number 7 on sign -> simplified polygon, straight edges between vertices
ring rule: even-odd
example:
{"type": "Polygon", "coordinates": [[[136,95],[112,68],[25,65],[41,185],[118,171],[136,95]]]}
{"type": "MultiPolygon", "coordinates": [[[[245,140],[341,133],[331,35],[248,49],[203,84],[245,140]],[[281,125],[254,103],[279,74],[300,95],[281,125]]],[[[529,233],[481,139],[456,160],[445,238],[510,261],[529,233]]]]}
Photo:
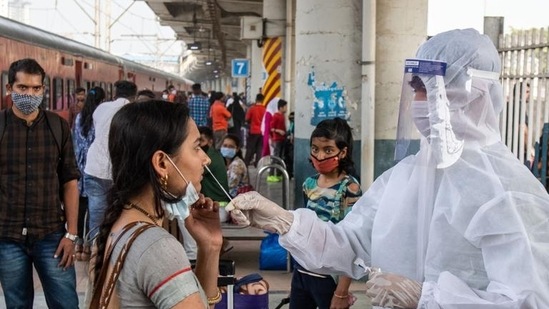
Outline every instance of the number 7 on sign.
{"type": "Polygon", "coordinates": [[[241,75],[243,70],[245,66],[245,64],[241,62],[237,62],[236,64],[237,68],[237,74],[241,75]]]}
{"type": "Polygon", "coordinates": [[[232,62],[232,77],[248,77],[249,73],[249,60],[247,59],[233,59],[232,62]]]}

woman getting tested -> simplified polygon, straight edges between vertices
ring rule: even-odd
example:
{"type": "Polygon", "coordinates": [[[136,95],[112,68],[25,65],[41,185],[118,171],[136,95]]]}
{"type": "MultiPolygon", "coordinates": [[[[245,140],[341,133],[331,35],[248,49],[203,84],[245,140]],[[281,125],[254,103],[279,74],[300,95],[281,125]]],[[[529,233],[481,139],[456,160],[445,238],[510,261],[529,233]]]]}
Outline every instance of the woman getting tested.
{"type": "Polygon", "coordinates": [[[222,240],[218,211],[218,205],[198,193],[204,167],[211,162],[200,146],[200,134],[185,105],[159,101],[148,101],[125,105],[113,118],[109,135],[109,151],[112,163],[113,185],[108,208],[97,239],[98,252],[93,266],[95,291],[91,307],[96,308],[110,303],[125,308],[131,307],[150,308],[207,308],[220,300],[221,296],[217,287],[218,263],[222,240]],[[181,243],[161,227],[164,217],[175,215],[185,218],[185,225],[198,244],[197,262],[194,274],[181,243]]]}

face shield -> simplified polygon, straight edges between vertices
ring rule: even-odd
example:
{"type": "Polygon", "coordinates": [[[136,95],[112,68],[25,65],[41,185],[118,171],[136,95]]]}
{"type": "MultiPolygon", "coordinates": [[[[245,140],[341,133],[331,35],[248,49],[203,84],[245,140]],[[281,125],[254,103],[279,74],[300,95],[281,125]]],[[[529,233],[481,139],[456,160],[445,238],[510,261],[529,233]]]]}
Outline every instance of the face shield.
{"type": "Polygon", "coordinates": [[[438,61],[415,59],[406,59],[399,113],[399,118],[397,130],[397,138],[395,150],[395,160],[399,161],[413,153],[412,148],[413,143],[418,141],[422,136],[426,138],[433,151],[437,164],[437,168],[443,168],[451,165],[460,157],[463,147],[463,141],[457,139],[452,129],[450,118],[450,104],[447,97],[444,81],[446,70],[446,63],[438,61]]]}

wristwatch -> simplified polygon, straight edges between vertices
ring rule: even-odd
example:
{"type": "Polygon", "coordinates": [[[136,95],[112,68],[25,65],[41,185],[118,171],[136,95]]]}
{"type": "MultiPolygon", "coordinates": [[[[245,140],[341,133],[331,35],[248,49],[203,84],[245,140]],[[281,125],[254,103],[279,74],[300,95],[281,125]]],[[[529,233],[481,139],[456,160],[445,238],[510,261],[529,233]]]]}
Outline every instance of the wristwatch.
{"type": "Polygon", "coordinates": [[[67,232],[64,236],[64,238],[66,238],[72,241],[72,242],[76,242],[78,238],[78,235],[71,234],[67,232]]]}

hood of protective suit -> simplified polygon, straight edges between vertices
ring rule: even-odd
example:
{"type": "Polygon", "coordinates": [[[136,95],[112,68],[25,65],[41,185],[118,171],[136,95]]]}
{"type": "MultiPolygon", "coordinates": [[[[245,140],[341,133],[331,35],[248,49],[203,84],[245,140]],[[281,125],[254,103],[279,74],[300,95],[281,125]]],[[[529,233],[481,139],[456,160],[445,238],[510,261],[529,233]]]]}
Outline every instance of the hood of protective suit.
{"type": "MultiPolygon", "coordinates": [[[[500,59],[496,48],[487,36],[481,35],[474,29],[466,29],[464,30],[454,30],[439,34],[422,44],[417,51],[416,58],[441,61],[446,62],[447,66],[444,78],[444,86],[448,104],[451,128],[456,139],[463,142],[465,148],[480,147],[500,141],[499,122],[499,115],[503,107],[502,87],[497,79],[501,69],[500,59]]],[[[436,102],[440,95],[435,78],[427,76],[420,76],[425,86],[429,102],[436,102]]],[[[437,104],[429,104],[433,107],[437,104]]]]}

